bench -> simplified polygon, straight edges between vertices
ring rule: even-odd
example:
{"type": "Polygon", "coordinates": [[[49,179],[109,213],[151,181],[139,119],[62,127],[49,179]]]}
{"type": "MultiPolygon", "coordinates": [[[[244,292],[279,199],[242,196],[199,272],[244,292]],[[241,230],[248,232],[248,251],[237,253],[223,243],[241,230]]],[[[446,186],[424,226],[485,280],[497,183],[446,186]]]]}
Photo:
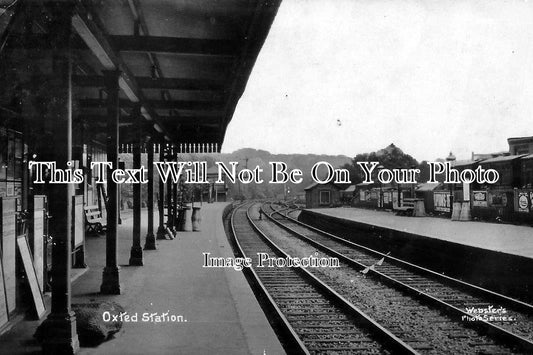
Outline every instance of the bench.
{"type": "Polygon", "coordinates": [[[104,221],[102,217],[102,213],[97,205],[93,205],[89,206],[85,206],[84,209],[86,221],[87,232],[91,232],[102,233],[105,227],[104,221]]]}
{"type": "Polygon", "coordinates": [[[415,199],[409,198],[404,198],[402,202],[402,206],[398,206],[396,209],[396,215],[412,216],[413,215],[415,199]]]}

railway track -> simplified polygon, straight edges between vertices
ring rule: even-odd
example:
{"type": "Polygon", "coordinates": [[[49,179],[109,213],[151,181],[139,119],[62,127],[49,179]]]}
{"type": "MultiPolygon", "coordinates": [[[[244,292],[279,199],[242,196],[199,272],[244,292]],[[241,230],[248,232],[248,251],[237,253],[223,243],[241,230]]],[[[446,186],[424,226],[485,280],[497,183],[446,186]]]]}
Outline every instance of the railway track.
{"type": "Polygon", "coordinates": [[[286,348],[290,353],[311,354],[398,354],[417,354],[415,350],[392,334],[306,270],[301,268],[258,267],[258,253],[265,253],[274,258],[288,256],[274,243],[258,230],[250,215],[251,205],[236,208],[231,215],[231,228],[234,242],[241,257],[248,257],[252,260],[251,267],[244,269],[262,298],[268,301],[268,307],[275,316],[284,337],[286,348]]]}
{"type": "MultiPolygon", "coordinates": [[[[525,303],[431,271],[359,245],[306,225],[290,217],[289,209],[264,205],[264,212],[280,227],[327,255],[338,257],[345,265],[358,273],[362,271],[368,276],[376,279],[390,287],[395,288],[426,304],[445,312],[458,323],[477,330],[491,338],[527,353],[533,353],[533,306],[525,303]],[[498,318],[507,317],[502,321],[494,321],[498,318]]],[[[491,350],[486,352],[498,352],[497,348],[490,346],[491,350]]]]}

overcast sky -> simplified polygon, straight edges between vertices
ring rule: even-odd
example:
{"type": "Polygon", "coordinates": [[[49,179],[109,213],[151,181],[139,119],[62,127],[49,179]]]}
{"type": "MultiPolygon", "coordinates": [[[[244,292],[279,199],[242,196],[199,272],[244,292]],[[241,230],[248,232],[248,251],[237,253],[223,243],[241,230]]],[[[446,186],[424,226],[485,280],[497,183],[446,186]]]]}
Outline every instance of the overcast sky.
{"type": "Polygon", "coordinates": [[[274,153],[316,153],[353,155],[377,150],[393,143],[419,160],[444,157],[451,151],[460,159],[469,159],[472,152],[490,152],[507,150],[507,137],[533,136],[533,1],[441,0],[406,1],[390,0],[283,0],[279,11],[228,129],[223,147],[223,153],[246,147],[264,149],[274,153]]]}

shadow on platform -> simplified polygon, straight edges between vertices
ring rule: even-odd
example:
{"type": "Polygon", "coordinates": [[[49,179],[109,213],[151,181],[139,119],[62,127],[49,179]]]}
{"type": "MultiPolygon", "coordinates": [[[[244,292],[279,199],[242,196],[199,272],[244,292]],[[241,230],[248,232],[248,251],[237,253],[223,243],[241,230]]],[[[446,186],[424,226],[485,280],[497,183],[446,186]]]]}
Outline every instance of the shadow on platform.
{"type": "MultiPolygon", "coordinates": [[[[284,352],[241,272],[228,269],[202,267],[204,252],[209,252],[214,256],[234,256],[225,234],[222,222],[222,213],[225,203],[202,205],[202,232],[180,232],[175,240],[157,240],[157,251],[143,251],[144,267],[127,267],[132,243],[132,214],[122,213],[122,223],[119,227],[118,262],[121,266],[120,272],[121,294],[114,296],[99,294],[105,260],[105,235],[87,237],[87,250],[86,261],[89,267],[72,285],[72,303],[86,303],[106,300],[119,303],[135,321],[124,322],[122,330],[111,339],[93,348],[81,348],[80,354],[204,354],[209,353],[224,354],[276,354],[284,352]]],[[[0,337],[0,354],[40,354],[40,346],[33,338],[33,334],[40,321],[21,321],[0,337]]],[[[143,209],[141,234],[143,246],[146,233],[147,211],[143,209]]]]}

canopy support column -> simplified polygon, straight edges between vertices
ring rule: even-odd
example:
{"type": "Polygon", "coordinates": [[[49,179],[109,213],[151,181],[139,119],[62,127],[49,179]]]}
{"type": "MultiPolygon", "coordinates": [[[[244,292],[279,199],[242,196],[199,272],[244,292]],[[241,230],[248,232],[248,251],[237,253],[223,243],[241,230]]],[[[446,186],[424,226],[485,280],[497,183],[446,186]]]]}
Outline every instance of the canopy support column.
{"type": "MultiPolygon", "coordinates": [[[[80,349],[76,327],[76,317],[71,308],[71,292],[72,208],[73,184],[65,183],[59,184],[50,184],[49,209],[52,219],[50,225],[51,233],[53,237],[52,258],[52,290],[51,311],[47,318],[42,325],[43,337],[42,349],[44,354],[74,354],[80,349]]],[[[49,106],[49,118],[53,123],[55,134],[55,141],[53,147],[53,154],[58,166],[67,167],[67,163],[72,160],[72,88],[71,35],[73,8],[73,3],[57,2],[49,2],[49,9],[53,18],[50,31],[54,36],[53,54],[54,82],[54,87],[49,106]]]]}
{"type": "MultiPolygon", "coordinates": [[[[172,240],[174,237],[174,233],[173,208],[172,194],[173,190],[173,180],[169,177],[167,181],[167,222],[166,226],[169,233],[167,233],[172,240]]],[[[172,146],[168,146],[167,155],[168,161],[172,161],[173,157],[172,152],[172,146]]]]}
{"type": "Polygon", "coordinates": [[[147,154],[148,176],[148,196],[147,200],[148,218],[148,223],[147,236],[146,234],[144,249],[147,250],[156,250],[155,237],[153,231],[154,219],[153,217],[154,213],[153,194],[154,186],[153,175],[154,171],[153,167],[154,153],[154,146],[151,140],[150,142],[147,143],[147,154]]]}
{"type": "Polygon", "coordinates": [[[119,123],[119,83],[120,71],[116,70],[105,70],[103,73],[108,96],[107,101],[107,160],[112,164],[112,168],[107,168],[107,184],[108,192],[106,232],[106,265],[103,271],[103,276],[100,290],[102,294],[120,294],[119,269],[117,262],[117,236],[119,203],[118,187],[112,178],[113,170],[118,168],[119,123]]]}
{"type": "MultiPolygon", "coordinates": [[[[143,252],[141,244],[141,183],[133,183],[133,243],[131,249],[129,263],[130,266],[143,266],[143,252]]],[[[140,114],[140,107],[138,104],[132,109],[132,114],[134,121],[137,126],[137,135],[133,147],[133,169],[139,170],[141,166],[141,148],[143,121],[142,123],[143,118],[140,114]]]]}
{"type": "MultiPolygon", "coordinates": [[[[177,217],[178,211],[177,213],[178,203],[178,189],[179,183],[175,182],[177,183],[173,183],[173,197],[172,219],[173,221],[172,232],[176,237],[178,230],[178,222],[177,217]]],[[[178,147],[174,148],[172,157],[177,163],[178,157],[177,152],[177,148],[178,147]]]]}
{"type": "MultiPolygon", "coordinates": [[[[164,222],[164,210],[165,188],[164,183],[160,175],[158,182],[159,188],[158,210],[159,224],[157,234],[157,239],[160,240],[166,239],[166,232],[164,222]]],[[[159,157],[159,162],[164,162],[164,149],[162,144],[159,145],[160,150],[159,157]]]]}

